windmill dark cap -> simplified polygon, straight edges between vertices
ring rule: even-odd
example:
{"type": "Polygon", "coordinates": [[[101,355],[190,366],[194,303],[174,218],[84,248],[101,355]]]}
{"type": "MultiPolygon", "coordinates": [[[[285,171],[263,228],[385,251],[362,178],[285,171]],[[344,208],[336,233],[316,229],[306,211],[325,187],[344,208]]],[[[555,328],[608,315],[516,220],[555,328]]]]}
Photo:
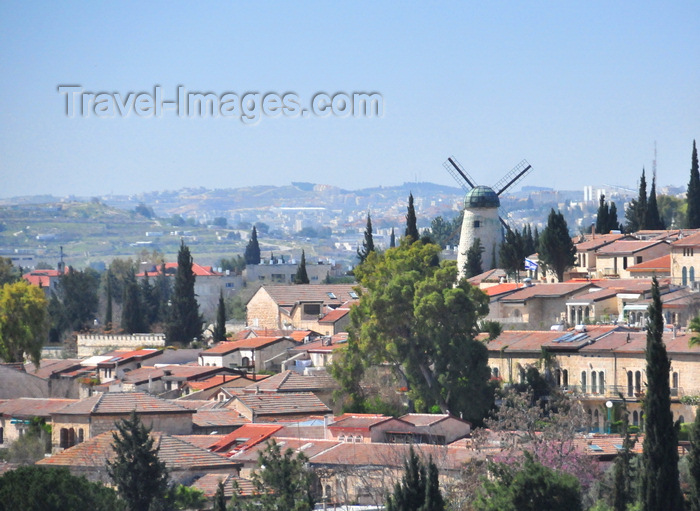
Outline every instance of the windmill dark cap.
{"type": "Polygon", "coordinates": [[[500,199],[494,190],[487,186],[477,186],[466,194],[464,201],[464,208],[496,208],[500,207],[500,199]]]}

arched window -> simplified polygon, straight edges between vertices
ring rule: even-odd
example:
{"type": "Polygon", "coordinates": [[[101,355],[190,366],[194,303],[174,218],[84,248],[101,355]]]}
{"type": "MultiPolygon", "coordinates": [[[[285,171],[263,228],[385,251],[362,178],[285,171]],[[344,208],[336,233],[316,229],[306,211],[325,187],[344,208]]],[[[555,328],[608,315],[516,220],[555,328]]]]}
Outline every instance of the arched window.
{"type": "Polygon", "coordinates": [[[679,386],[679,376],[678,372],[673,372],[672,377],[672,388],[677,390],[679,386]]]}
{"type": "Polygon", "coordinates": [[[67,437],[67,446],[70,447],[74,446],[76,444],[76,440],[75,429],[71,427],[68,431],[67,437]]]}
{"type": "Polygon", "coordinates": [[[687,286],[687,282],[688,278],[687,273],[687,269],[688,268],[684,267],[682,269],[682,284],[683,286],[687,286]]]}
{"type": "Polygon", "coordinates": [[[345,442],[345,436],[343,435],[339,435],[338,440],[340,442],[345,442]]]}
{"type": "Polygon", "coordinates": [[[597,373],[593,370],[591,373],[591,391],[594,395],[598,392],[597,385],[597,373]]]}
{"type": "Polygon", "coordinates": [[[641,372],[636,370],[635,375],[635,392],[638,394],[642,393],[641,392],[641,372]]]}
{"type": "Polygon", "coordinates": [[[605,392],[605,376],[603,371],[599,371],[599,380],[598,385],[599,389],[599,393],[604,394],[605,392]]]}
{"type": "Polygon", "coordinates": [[[679,420],[681,424],[685,423],[685,419],[683,415],[680,415],[679,418],[679,420]]]}
{"type": "Polygon", "coordinates": [[[576,323],[575,312],[575,307],[570,307],[570,322],[572,325],[576,323]]]}
{"type": "Polygon", "coordinates": [[[68,432],[66,428],[61,428],[60,433],[60,441],[59,446],[62,448],[67,448],[68,446],[68,432]]]}
{"type": "Polygon", "coordinates": [[[364,438],[360,435],[356,435],[355,438],[355,443],[362,443],[363,439],[364,438]]]}
{"type": "Polygon", "coordinates": [[[599,426],[599,413],[598,409],[595,409],[593,413],[593,427],[594,431],[598,431],[600,429],[599,426]]]}
{"type": "Polygon", "coordinates": [[[84,432],[82,428],[81,428],[79,429],[78,430],[78,443],[82,443],[84,440],[84,432]]]}
{"type": "Polygon", "coordinates": [[[494,378],[498,378],[499,376],[499,369],[497,367],[493,367],[495,368],[492,368],[492,375],[494,378]]]}
{"type": "Polygon", "coordinates": [[[4,442],[4,428],[2,427],[0,427],[0,444],[3,444],[4,442]]]}
{"type": "Polygon", "coordinates": [[[242,357],[241,364],[242,367],[248,367],[249,365],[249,358],[247,357],[242,357]]]}
{"type": "Polygon", "coordinates": [[[557,386],[561,387],[562,383],[562,376],[561,371],[560,369],[556,369],[555,374],[556,378],[556,382],[557,386]]]}
{"type": "Polygon", "coordinates": [[[633,381],[634,379],[632,371],[628,371],[627,374],[627,393],[630,398],[634,395],[634,388],[633,381]]]}
{"type": "Polygon", "coordinates": [[[590,319],[590,308],[587,306],[586,306],[584,311],[584,315],[583,322],[585,323],[586,320],[590,319]]]}
{"type": "Polygon", "coordinates": [[[690,267],[689,272],[689,279],[690,283],[693,283],[695,280],[695,274],[694,267],[690,267]]]}
{"type": "Polygon", "coordinates": [[[586,374],[585,370],[584,372],[583,370],[581,373],[581,389],[583,393],[585,393],[587,389],[586,374]]]}
{"type": "Polygon", "coordinates": [[[635,410],[632,415],[633,419],[633,425],[635,426],[639,426],[639,415],[637,411],[635,410]]]}
{"type": "Polygon", "coordinates": [[[568,387],[568,370],[564,369],[562,372],[562,383],[564,387],[568,387]]]}

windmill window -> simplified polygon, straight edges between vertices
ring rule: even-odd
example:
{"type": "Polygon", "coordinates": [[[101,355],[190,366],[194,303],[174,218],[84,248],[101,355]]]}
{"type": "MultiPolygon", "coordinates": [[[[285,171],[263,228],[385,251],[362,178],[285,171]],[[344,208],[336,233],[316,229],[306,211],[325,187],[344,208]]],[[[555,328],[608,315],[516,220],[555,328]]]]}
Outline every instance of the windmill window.
{"type": "Polygon", "coordinates": [[[480,228],[480,223],[482,223],[478,220],[475,220],[473,223],[473,227],[476,228],[480,228]]]}

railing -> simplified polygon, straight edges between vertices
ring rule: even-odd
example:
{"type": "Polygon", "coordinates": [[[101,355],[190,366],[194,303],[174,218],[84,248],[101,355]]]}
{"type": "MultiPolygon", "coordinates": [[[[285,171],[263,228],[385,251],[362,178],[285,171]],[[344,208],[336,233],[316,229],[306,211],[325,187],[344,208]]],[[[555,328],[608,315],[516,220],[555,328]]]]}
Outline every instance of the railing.
{"type": "MultiPolygon", "coordinates": [[[[590,385],[583,386],[579,385],[571,385],[558,387],[564,392],[567,393],[580,395],[588,397],[611,398],[619,398],[620,394],[627,400],[640,400],[644,398],[645,392],[645,387],[637,388],[634,386],[630,387],[626,385],[601,385],[599,384],[594,387],[590,385]]],[[[679,398],[685,395],[683,388],[679,387],[670,388],[670,394],[671,398],[679,398]]]]}

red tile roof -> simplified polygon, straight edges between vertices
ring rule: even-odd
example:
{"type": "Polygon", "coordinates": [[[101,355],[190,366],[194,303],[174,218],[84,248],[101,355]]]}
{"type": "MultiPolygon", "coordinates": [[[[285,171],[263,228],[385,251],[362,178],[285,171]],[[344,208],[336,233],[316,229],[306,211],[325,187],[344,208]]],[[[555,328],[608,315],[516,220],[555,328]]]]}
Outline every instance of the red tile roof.
{"type": "Polygon", "coordinates": [[[279,425],[261,424],[247,424],[226,435],[220,440],[214,444],[210,448],[212,452],[226,452],[242,450],[246,450],[255,445],[268,439],[283,427],[279,425]]]}
{"type": "Polygon", "coordinates": [[[534,298],[555,298],[580,291],[588,287],[592,286],[592,282],[566,282],[562,283],[535,284],[524,288],[517,291],[500,299],[501,302],[519,302],[528,300],[534,298]]]}
{"type": "Polygon", "coordinates": [[[329,324],[335,323],[349,314],[350,310],[349,308],[345,308],[339,307],[341,308],[334,309],[329,312],[322,317],[318,322],[321,323],[331,323],[329,324]]]}
{"type": "MultiPolygon", "coordinates": [[[[213,271],[212,266],[203,266],[193,262],[192,265],[192,271],[195,276],[220,276],[225,274],[213,271]]],[[[175,261],[170,263],[165,263],[166,271],[166,275],[174,275],[178,265],[175,261]]],[[[155,277],[160,275],[160,265],[155,271],[149,271],[137,274],[136,277],[144,277],[146,274],[150,277],[155,277]]]]}
{"type": "Polygon", "coordinates": [[[303,392],[301,393],[273,393],[245,394],[237,395],[233,400],[242,403],[245,407],[254,412],[255,416],[296,415],[306,414],[309,415],[324,415],[332,412],[320,399],[310,392],[303,392]]]}
{"type": "Polygon", "coordinates": [[[240,426],[244,424],[248,424],[250,421],[235,410],[224,408],[223,409],[203,410],[199,410],[193,415],[192,419],[193,425],[202,428],[221,427],[240,426]]]}
{"type": "Polygon", "coordinates": [[[578,243],[574,241],[576,250],[579,252],[594,250],[605,245],[607,245],[619,239],[627,237],[627,235],[619,234],[605,234],[603,235],[597,234],[593,236],[587,235],[583,241],[578,243]]]}
{"type": "Polygon", "coordinates": [[[268,293],[271,298],[280,306],[292,306],[300,302],[317,301],[335,307],[342,305],[349,300],[354,300],[354,292],[355,285],[347,284],[331,284],[327,285],[309,284],[307,285],[297,285],[287,286],[283,285],[263,286],[261,289],[268,293]],[[335,298],[332,297],[328,294],[332,294],[335,298]]]}
{"type": "MultiPolygon", "coordinates": [[[[162,433],[155,432],[150,435],[156,440],[156,444],[159,448],[158,455],[159,459],[164,462],[167,468],[172,471],[205,470],[236,470],[238,465],[223,457],[198,447],[179,438],[162,433]]],[[[114,460],[115,454],[112,447],[113,439],[113,431],[101,434],[45,459],[40,460],[36,464],[52,466],[83,467],[93,467],[103,471],[106,460],[114,460]]]]}
{"type": "Polygon", "coordinates": [[[358,430],[369,432],[371,428],[377,425],[388,421],[392,419],[392,417],[378,414],[344,414],[335,418],[334,422],[328,426],[328,429],[335,430],[345,430],[349,429],[358,430]]]}
{"type": "Polygon", "coordinates": [[[672,243],[673,248],[689,248],[698,247],[700,244],[700,230],[691,234],[680,238],[672,243]]]}
{"type": "Polygon", "coordinates": [[[482,291],[491,297],[506,293],[511,292],[524,287],[524,284],[518,283],[504,283],[488,287],[482,289],[482,291]]]}
{"type": "Polygon", "coordinates": [[[223,482],[224,493],[224,497],[228,499],[232,498],[234,491],[234,484],[238,489],[238,495],[242,497],[248,497],[253,495],[256,491],[252,481],[229,474],[219,474],[213,473],[211,474],[206,474],[192,484],[193,487],[203,492],[205,497],[212,499],[217,493],[219,482],[223,482]]]}
{"type": "MultiPolygon", "coordinates": [[[[620,240],[601,248],[597,252],[597,256],[631,254],[665,243],[664,241],[643,241],[637,240],[633,241],[627,240],[620,240]]],[[[670,245],[668,249],[670,253],[670,245]]]]}
{"type": "Polygon", "coordinates": [[[223,342],[211,348],[201,352],[201,355],[207,356],[210,355],[218,355],[227,354],[240,349],[256,349],[276,343],[286,339],[294,341],[294,339],[283,337],[252,337],[237,341],[223,342]]]}
{"type": "Polygon", "coordinates": [[[18,398],[6,400],[0,404],[0,416],[13,418],[50,417],[51,413],[58,411],[67,406],[78,401],[77,399],[36,398],[18,398]]]}
{"type": "Polygon", "coordinates": [[[291,370],[287,370],[270,377],[263,381],[248,385],[244,390],[248,392],[310,392],[337,389],[339,384],[328,374],[308,375],[303,375],[291,370]]]}
{"type": "Polygon", "coordinates": [[[644,272],[656,270],[657,271],[670,272],[671,262],[671,255],[670,254],[657,258],[653,259],[628,267],[627,271],[632,273],[637,272],[644,272]]]}
{"type": "Polygon", "coordinates": [[[170,401],[164,400],[148,394],[139,392],[117,392],[111,393],[97,394],[69,405],[55,413],[75,415],[97,415],[128,414],[135,410],[139,414],[173,413],[192,414],[192,411],[170,401]]]}

